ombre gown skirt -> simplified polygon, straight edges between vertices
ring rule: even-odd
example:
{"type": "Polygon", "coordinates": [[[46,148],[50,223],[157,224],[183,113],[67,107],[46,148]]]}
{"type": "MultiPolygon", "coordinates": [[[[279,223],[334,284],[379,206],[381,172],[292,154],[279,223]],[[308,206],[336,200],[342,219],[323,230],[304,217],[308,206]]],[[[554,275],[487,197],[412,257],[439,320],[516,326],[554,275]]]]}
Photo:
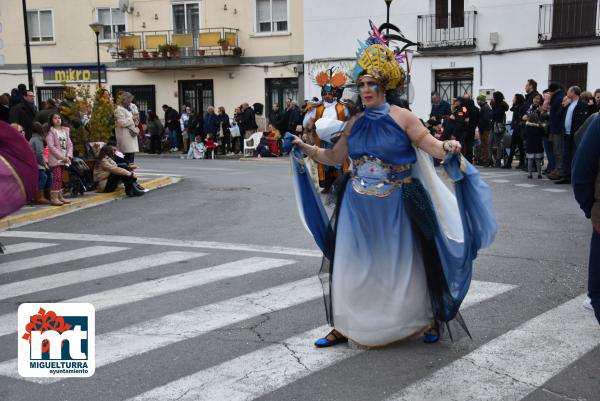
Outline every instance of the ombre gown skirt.
{"type": "Polygon", "coordinates": [[[347,140],[349,154],[354,162],[353,174],[345,190],[337,224],[336,248],[331,285],[332,316],[335,329],[356,343],[367,346],[382,346],[421,332],[432,323],[433,316],[422,255],[403,201],[401,188],[402,180],[411,180],[411,167],[416,161],[415,151],[407,135],[387,113],[373,113],[368,111],[365,115],[357,120],[347,140]]]}

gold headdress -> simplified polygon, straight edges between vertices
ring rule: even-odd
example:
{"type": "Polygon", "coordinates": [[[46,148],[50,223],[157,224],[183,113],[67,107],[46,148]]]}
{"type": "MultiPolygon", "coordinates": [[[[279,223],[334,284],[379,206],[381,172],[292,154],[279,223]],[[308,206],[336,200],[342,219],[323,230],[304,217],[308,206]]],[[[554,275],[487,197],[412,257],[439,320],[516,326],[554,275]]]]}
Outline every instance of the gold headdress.
{"type": "Polygon", "coordinates": [[[352,74],[353,81],[358,81],[361,76],[366,75],[371,76],[379,81],[385,90],[395,89],[402,84],[404,77],[404,73],[402,68],[399,63],[403,57],[397,54],[388,47],[388,43],[382,36],[371,21],[371,27],[373,31],[369,33],[369,37],[365,43],[359,42],[360,46],[357,52],[357,61],[352,74]]]}

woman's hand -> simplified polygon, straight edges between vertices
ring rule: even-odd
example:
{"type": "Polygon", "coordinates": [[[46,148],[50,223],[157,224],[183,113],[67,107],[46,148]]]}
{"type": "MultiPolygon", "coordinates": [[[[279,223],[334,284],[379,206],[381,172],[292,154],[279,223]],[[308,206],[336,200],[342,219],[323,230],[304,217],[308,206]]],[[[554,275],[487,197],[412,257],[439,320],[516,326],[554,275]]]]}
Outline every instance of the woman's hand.
{"type": "Polygon", "coordinates": [[[297,145],[304,143],[302,139],[299,137],[295,135],[291,135],[293,136],[292,144],[297,145]]]}
{"type": "Polygon", "coordinates": [[[460,154],[462,148],[460,142],[459,142],[455,140],[451,140],[443,142],[443,146],[444,150],[448,153],[456,154],[460,154]]]}

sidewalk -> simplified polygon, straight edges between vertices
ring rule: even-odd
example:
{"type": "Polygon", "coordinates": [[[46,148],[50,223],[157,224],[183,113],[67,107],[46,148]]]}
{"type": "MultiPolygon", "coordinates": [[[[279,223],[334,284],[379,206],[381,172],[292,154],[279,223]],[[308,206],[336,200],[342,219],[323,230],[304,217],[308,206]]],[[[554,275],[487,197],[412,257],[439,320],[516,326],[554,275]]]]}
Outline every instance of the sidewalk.
{"type": "MultiPolygon", "coordinates": [[[[32,206],[26,205],[18,211],[4,218],[0,219],[0,230],[4,230],[21,226],[74,212],[80,210],[115,201],[126,197],[125,190],[121,188],[111,193],[100,193],[93,191],[87,192],[82,196],[74,198],[66,197],[72,203],[61,206],[33,205],[32,206]]],[[[179,182],[181,177],[162,176],[154,179],[146,179],[140,178],[139,183],[145,188],[149,190],[153,190],[179,182]]]]}
{"type": "MultiPolygon", "coordinates": [[[[229,160],[250,161],[281,160],[288,160],[289,156],[284,156],[272,158],[245,157],[240,154],[236,155],[216,155],[214,160],[229,160]]],[[[159,154],[141,153],[136,154],[136,157],[142,158],[175,159],[181,159],[182,155],[184,157],[186,156],[178,152],[172,153],[163,153],[159,154]]]]}

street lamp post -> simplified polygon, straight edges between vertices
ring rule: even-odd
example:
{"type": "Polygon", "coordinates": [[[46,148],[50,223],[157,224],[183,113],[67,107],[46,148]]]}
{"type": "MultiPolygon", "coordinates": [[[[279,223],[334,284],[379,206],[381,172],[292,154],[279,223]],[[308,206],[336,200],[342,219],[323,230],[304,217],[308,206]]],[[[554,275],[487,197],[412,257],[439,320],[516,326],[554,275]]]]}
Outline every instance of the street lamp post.
{"type": "MultiPolygon", "coordinates": [[[[386,4],[387,10],[387,17],[386,21],[389,25],[390,21],[390,7],[393,0],[384,0],[386,4]]],[[[389,34],[389,28],[386,29],[386,34],[389,34]]]]}
{"type": "Polygon", "coordinates": [[[29,32],[28,21],[26,0],[22,0],[23,17],[24,21],[25,41],[26,59],[27,63],[28,77],[28,89],[33,92],[33,78],[31,56],[30,47],[29,32]]]}
{"type": "Polygon", "coordinates": [[[103,25],[98,22],[95,22],[89,25],[90,27],[94,32],[96,36],[97,59],[97,64],[98,84],[98,88],[102,87],[101,86],[101,80],[100,59],[99,34],[103,27],[103,25]]]}

